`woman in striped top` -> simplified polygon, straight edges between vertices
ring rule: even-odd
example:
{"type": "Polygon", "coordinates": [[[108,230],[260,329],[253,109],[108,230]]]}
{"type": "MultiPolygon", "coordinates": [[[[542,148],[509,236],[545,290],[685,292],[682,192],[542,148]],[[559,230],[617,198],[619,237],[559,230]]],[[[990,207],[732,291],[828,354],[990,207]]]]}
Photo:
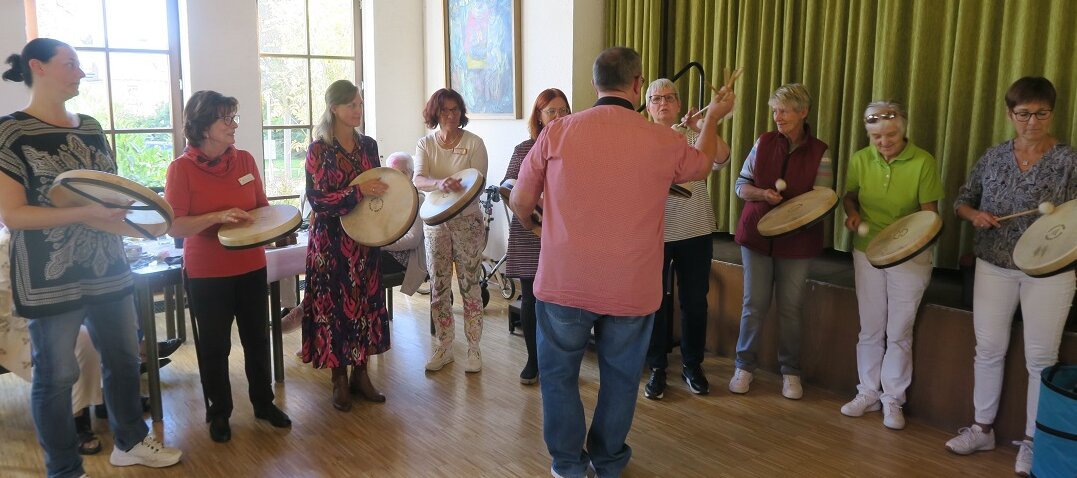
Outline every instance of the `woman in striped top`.
{"type": "MultiPolygon", "coordinates": [[[[506,276],[520,279],[522,293],[521,320],[528,356],[524,369],[520,372],[520,381],[524,384],[534,384],[538,379],[536,340],[535,296],[532,289],[537,270],[540,247],[540,240],[538,236],[525,229],[515,217],[511,221],[509,235],[506,269],[506,276]]],[[[566,95],[559,89],[552,88],[542,91],[536,98],[528,124],[530,139],[524,141],[515,147],[503,181],[517,179],[522,162],[534,144],[536,139],[546,124],[571,113],[566,95]]]]}

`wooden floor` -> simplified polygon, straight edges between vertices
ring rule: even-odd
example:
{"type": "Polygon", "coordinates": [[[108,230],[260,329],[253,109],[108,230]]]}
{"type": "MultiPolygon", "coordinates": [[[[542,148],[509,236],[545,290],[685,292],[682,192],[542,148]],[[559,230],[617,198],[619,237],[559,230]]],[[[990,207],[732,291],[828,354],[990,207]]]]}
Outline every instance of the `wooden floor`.
{"type": "MultiPolygon", "coordinates": [[[[107,464],[112,442],[105,421],[93,421],[106,450],[84,461],[90,476],[143,477],[396,477],[549,476],[550,459],[542,440],[541,398],[538,387],[518,384],[518,372],[525,358],[522,337],[508,334],[506,302],[497,297],[487,308],[483,341],[484,370],[478,374],[463,373],[463,333],[458,322],[456,362],[433,374],[423,371],[430,346],[427,297],[396,294],[391,351],[371,361],[371,376],[389,399],[384,405],[358,401],[352,411],[343,413],[331,408],[329,371],[313,369],[294,357],[300,335],[285,336],[286,383],[275,385],[279,405],[294,419],[291,430],[276,430],[263,421],[255,421],[245,391],[241,352],[235,335],[231,372],[236,407],[231,422],[234,438],[227,444],[216,444],[209,439],[193,348],[187,344],[173,355],[175,361],[163,370],[164,422],[153,424],[153,432],[167,444],[184,450],[183,462],[169,469],[116,468],[107,464]]],[[[949,454],[942,445],[952,434],[913,423],[900,433],[883,428],[878,412],[855,420],[838,413],[844,398],[807,387],[804,400],[792,401],[780,397],[778,377],[758,372],[750,394],[735,397],[725,389],[733,367],[729,360],[708,356],[705,365],[714,393],[694,397],[681,382],[673,381],[662,402],[640,398],[629,442],[635,452],[624,477],[828,477],[1011,476],[1015,450],[1010,446],[964,458],[949,454]]],[[[43,476],[43,459],[28,411],[29,385],[9,373],[0,378],[0,477],[43,476]]],[[[599,384],[593,352],[584,361],[580,384],[586,408],[593,407],[599,384]]],[[[672,366],[671,379],[680,373],[672,366]]]]}

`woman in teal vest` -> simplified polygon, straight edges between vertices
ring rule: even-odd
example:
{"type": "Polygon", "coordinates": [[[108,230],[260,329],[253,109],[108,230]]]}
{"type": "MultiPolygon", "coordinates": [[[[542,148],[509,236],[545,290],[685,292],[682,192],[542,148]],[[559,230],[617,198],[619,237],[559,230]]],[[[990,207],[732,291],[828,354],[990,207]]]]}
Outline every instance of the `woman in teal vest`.
{"type": "Polygon", "coordinates": [[[780,87],[772,95],[768,103],[778,130],[765,133],[759,137],[745,161],[735,187],[737,195],[746,202],[736,229],[735,240],[741,247],[744,275],[744,296],[736,359],[736,371],[728,386],[731,392],[740,394],[747,393],[758,361],[758,351],[763,322],[770,307],[772,290],[777,300],[780,334],[779,361],[783,378],[782,395],[790,399],[800,399],[803,393],[800,381],[800,312],[810,261],[821,253],[823,242],[822,223],[796,233],[776,239],[766,239],[759,234],[757,224],[766,213],[781,202],[809,191],[815,186],[832,187],[831,161],[827,153],[829,146],[813,136],[806,120],[812,102],[806,87],[800,84],[788,84],[780,87]],[[785,183],[784,189],[777,186],[779,179],[785,183]]]}

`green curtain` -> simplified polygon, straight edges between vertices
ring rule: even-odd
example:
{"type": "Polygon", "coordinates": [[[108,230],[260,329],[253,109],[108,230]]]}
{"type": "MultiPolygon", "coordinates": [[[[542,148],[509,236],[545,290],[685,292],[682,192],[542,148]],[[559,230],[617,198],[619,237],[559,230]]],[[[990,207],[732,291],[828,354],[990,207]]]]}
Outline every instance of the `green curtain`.
{"type": "MultiPolygon", "coordinates": [[[[719,85],[724,68],[744,67],[744,73],[736,86],[737,100],[733,119],[722,125],[721,133],[733,149],[731,165],[711,177],[711,193],[720,231],[733,231],[743,203],[734,195],[732,185],[756,137],[774,128],[767,102],[772,91],[784,83],[803,82],[814,97],[808,121],[816,135],[829,145],[835,161],[836,189],[840,196],[844,189],[846,163],[853,153],[869,144],[861,119],[865,105],[875,99],[893,99],[905,104],[909,112],[908,138],[937,157],[947,196],[939,203],[945,226],[937,251],[937,266],[953,268],[961,255],[971,251],[972,229],[952,214],[952,203],[969,170],[987,148],[1015,135],[1007,119],[1003,93],[1020,76],[1046,76],[1059,92],[1051,129],[1066,144],[1077,139],[1077,101],[1073,100],[1077,68],[1077,34],[1072,24],[1077,15],[1077,2],[1070,0],[709,0],[627,1],[607,0],[607,43],[640,49],[649,79],[672,73],[691,60],[705,66],[709,83],[719,85]],[[653,58],[664,51],[666,58],[653,58]]],[[[845,217],[840,207],[827,224],[828,243],[838,250],[849,250],[852,238],[842,225],[845,217]]],[[[677,81],[686,104],[696,104],[699,95],[694,78],[677,81]]]]}

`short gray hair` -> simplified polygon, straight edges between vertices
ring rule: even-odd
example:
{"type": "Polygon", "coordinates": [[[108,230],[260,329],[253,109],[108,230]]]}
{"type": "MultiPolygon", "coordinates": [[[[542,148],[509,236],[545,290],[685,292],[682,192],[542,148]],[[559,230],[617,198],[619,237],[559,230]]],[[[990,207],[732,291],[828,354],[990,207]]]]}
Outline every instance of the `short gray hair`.
{"type": "Polygon", "coordinates": [[[648,101],[653,94],[660,89],[666,88],[674,90],[674,94],[679,98],[679,94],[676,90],[675,86],[672,81],[666,78],[659,78],[650,83],[645,93],[644,101],[648,101]]]}
{"type": "Polygon", "coordinates": [[[811,105],[811,96],[807,89],[804,85],[797,83],[783,85],[775,90],[768,101],[768,105],[772,108],[782,105],[792,108],[797,111],[810,111],[811,105]]]}
{"type": "Polygon", "coordinates": [[[601,52],[596,59],[593,66],[593,80],[596,88],[600,91],[609,91],[628,86],[638,77],[642,75],[642,62],[639,53],[628,47],[611,47],[601,52]]]}
{"type": "MultiPolygon", "coordinates": [[[[893,119],[899,122],[901,131],[903,136],[907,133],[907,127],[908,117],[903,105],[895,101],[889,100],[873,101],[866,106],[864,113],[864,118],[871,114],[884,113],[892,113],[897,116],[893,119]]],[[[865,129],[873,126],[865,123],[865,129]]]]}
{"type": "Polygon", "coordinates": [[[397,161],[404,161],[408,170],[414,174],[414,162],[413,158],[409,153],[400,151],[389,154],[386,158],[385,162],[387,166],[392,167],[393,163],[397,161]]]}

